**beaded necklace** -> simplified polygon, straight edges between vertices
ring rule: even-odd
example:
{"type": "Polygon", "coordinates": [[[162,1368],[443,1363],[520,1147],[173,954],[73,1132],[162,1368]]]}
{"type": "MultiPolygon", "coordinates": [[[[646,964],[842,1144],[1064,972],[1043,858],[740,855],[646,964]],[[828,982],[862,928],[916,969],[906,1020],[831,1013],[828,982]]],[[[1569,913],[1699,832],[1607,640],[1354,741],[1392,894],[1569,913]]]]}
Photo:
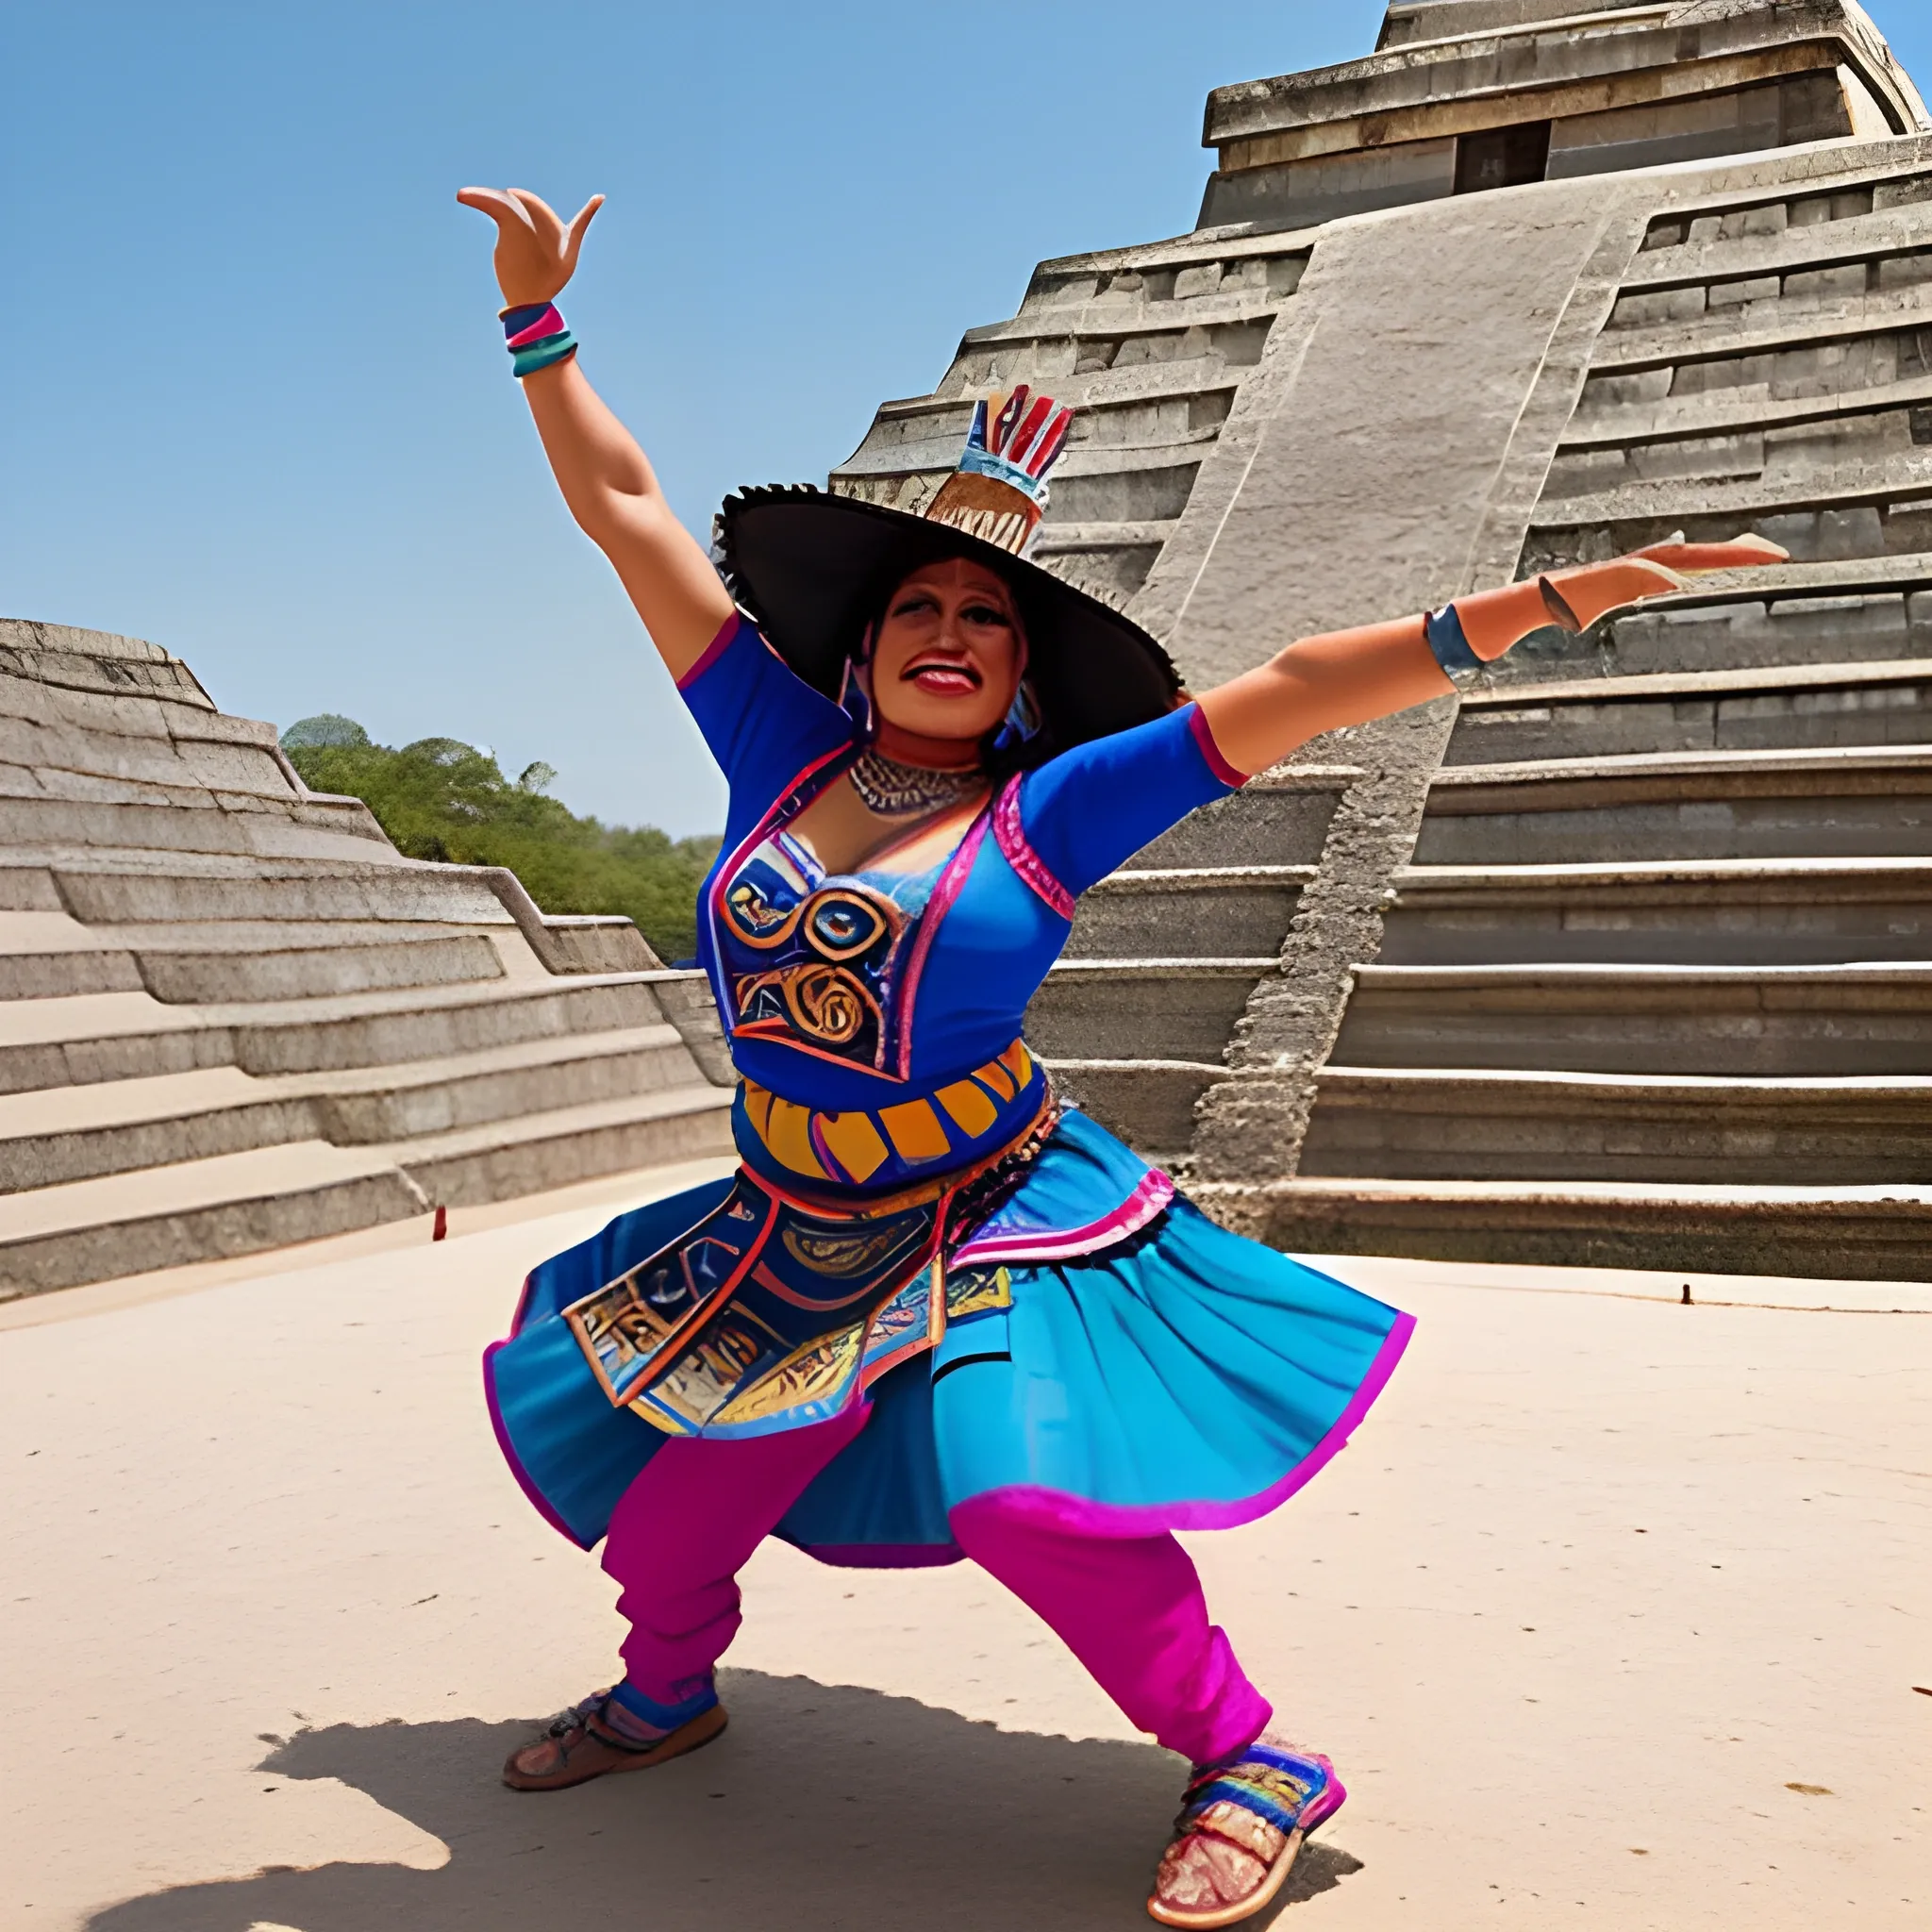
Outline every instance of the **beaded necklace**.
{"type": "Polygon", "coordinates": [[[956,804],[986,784],[984,774],[975,768],[941,770],[908,765],[870,748],[858,757],[847,775],[867,808],[885,816],[905,816],[931,811],[956,804]]]}

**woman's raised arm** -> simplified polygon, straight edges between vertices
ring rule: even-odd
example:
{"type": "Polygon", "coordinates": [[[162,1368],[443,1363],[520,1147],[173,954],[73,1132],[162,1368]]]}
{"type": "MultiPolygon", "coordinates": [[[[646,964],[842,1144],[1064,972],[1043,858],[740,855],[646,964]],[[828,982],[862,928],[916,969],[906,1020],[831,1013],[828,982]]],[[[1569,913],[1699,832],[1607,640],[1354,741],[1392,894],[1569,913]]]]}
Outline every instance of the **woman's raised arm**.
{"type": "MultiPolygon", "coordinates": [[[[732,615],[733,604],[703,549],[675,518],[640,445],[596,393],[571,353],[522,379],[525,397],[562,494],[575,521],[610,560],[674,678],[690,670],[732,615]]],[[[539,308],[554,301],[575,272],[584,233],[604,198],[595,195],[568,225],[539,197],[525,191],[465,188],[458,200],[489,215],[498,225],[493,264],[508,308],[539,308]]]]}
{"type": "Polygon", "coordinates": [[[1723,543],[1696,544],[1674,541],[1600,564],[1582,566],[1457,599],[1442,611],[1301,639],[1265,663],[1200,696],[1200,708],[1222,756],[1241,773],[1257,774],[1323,732],[1373,721],[1439,696],[1455,687],[1455,672],[1473,671],[1539,628],[1554,625],[1577,632],[1614,610],[1686,587],[1684,575],[1764,565],[1785,560],[1788,553],[1760,538],[1746,536],[1723,543]]]}

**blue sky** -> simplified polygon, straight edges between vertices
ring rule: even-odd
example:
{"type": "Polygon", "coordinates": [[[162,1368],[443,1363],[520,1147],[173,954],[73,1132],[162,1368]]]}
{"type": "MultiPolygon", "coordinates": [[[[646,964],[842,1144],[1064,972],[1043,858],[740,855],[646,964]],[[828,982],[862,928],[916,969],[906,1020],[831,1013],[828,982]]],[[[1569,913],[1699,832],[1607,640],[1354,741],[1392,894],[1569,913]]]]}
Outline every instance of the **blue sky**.
{"type": "MultiPolygon", "coordinates": [[[[11,84],[0,133],[0,242],[15,319],[0,437],[0,612],[147,636],[185,657],[225,709],[282,723],[323,708],[348,712],[388,743],[443,733],[493,746],[508,772],[544,758],[574,808],[683,832],[716,828],[723,790],[615,584],[558,504],[499,347],[486,223],[452,200],[464,182],[525,185],[572,208],[595,189],[610,196],[564,305],[592,377],[647,446],[681,515],[697,529],[740,482],[820,479],[860,441],[878,401],[930,390],[964,327],[1011,314],[1036,259],[1191,227],[1210,158],[1197,143],[1208,87],[1357,56],[1372,47],[1382,0],[1008,5],[608,5],[127,4],[5,8],[0,50],[11,84]]],[[[1932,76],[1932,23],[1923,0],[1867,0],[1908,69],[1932,76]]]]}

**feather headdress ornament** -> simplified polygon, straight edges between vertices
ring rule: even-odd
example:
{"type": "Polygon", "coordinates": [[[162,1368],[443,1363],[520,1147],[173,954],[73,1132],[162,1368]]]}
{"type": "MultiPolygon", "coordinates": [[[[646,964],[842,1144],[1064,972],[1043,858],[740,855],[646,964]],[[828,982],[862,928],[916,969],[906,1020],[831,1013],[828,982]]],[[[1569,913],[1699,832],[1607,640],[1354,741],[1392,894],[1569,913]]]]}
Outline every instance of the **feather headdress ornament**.
{"type": "Polygon", "coordinates": [[[924,520],[961,531],[1016,556],[1024,555],[1041,521],[1049,496],[1048,474],[1065,445],[1074,411],[1023,385],[977,403],[958,465],[924,511],[924,520]]]}

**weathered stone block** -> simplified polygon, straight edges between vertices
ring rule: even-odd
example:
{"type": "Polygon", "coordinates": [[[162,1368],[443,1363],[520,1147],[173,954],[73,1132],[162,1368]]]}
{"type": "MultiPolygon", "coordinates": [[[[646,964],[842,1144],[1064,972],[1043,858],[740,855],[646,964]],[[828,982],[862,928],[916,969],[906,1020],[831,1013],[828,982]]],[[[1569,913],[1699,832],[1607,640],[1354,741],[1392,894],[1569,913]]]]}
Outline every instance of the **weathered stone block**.
{"type": "Polygon", "coordinates": [[[1611,329],[1631,329],[1697,320],[1707,311],[1707,291],[1699,286],[1686,289],[1634,292],[1619,297],[1607,326],[1611,329]]]}
{"type": "Polygon", "coordinates": [[[1784,291],[1780,277],[1770,275],[1711,284],[1707,292],[1707,308],[1713,311],[1747,304],[1775,299],[1784,291]]]}

